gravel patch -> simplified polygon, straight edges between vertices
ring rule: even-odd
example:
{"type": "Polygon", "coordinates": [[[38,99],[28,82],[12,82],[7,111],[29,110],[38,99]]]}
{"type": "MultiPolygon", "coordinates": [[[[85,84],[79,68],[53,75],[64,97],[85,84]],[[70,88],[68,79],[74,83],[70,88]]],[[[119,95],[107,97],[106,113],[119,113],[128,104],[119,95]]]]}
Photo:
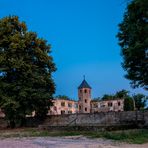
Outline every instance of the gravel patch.
{"type": "Polygon", "coordinates": [[[116,142],[109,140],[105,140],[100,138],[98,139],[90,139],[83,136],[70,136],[68,137],[40,137],[30,138],[32,137],[26,138],[10,138],[0,139],[0,148],[148,148],[148,143],[146,144],[139,145],[133,144],[129,144],[116,142]]]}

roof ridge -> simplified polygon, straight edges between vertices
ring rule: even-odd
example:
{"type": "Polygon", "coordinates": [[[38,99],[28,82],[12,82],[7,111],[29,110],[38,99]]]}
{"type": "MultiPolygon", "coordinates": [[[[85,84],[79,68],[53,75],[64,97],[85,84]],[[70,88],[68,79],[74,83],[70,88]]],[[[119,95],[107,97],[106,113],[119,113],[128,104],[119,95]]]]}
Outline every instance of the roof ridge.
{"type": "Polygon", "coordinates": [[[79,85],[78,89],[84,88],[88,88],[91,89],[90,85],[89,85],[85,79],[84,79],[80,85],[79,85]]]}

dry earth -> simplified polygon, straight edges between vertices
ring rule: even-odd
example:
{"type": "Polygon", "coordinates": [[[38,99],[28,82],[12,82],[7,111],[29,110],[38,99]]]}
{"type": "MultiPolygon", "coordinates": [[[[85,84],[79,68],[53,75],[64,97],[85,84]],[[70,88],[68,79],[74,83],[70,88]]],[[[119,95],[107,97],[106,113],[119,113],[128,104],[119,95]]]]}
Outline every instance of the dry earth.
{"type": "Polygon", "coordinates": [[[98,139],[89,139],[82,136],[71,136],[69,137],[62,137],[64,138],[58,137],[45,137],[27,138],[10,138],[0,139],[0,148],[148,148],[148,143],[146,144],[139,145],[133,144],[128,144],[124,143],[114,142],[110,140],[105,140],[100,138],[98,139]]]}

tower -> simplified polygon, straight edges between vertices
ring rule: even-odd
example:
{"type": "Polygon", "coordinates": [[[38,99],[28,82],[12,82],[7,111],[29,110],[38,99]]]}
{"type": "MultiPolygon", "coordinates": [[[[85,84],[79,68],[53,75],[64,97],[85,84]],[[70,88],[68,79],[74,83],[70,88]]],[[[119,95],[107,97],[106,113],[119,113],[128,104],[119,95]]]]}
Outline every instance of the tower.
{"type": "Polygon", "coordinates": [[[85,76],[84,79],[78,88],[78,96],[79,100],[78,103],[78,107],[79,113],[90,113],[90,108],[91,94],[91,88],[85,79],[85,76]]]}

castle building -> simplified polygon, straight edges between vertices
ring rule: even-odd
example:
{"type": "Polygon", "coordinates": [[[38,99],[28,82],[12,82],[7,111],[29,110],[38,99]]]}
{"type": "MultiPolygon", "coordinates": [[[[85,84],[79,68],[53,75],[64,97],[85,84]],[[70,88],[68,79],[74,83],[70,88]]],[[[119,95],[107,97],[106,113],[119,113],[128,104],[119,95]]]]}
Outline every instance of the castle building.
{"type": "Polygon", "coordinates": [[[84,79],[78,88],[78,101],[68,99],[56,98],[53,101],[53,105],[50,109],[48,113],[48,115],[58,115],[65,114],[82,113],[94,113],[99,112],[120,111],[124,111],[124,99],[118,99],[120,98],[115,99],[105,100],[92,100],[91,97],[91,93],[92,89],[91,87],[84,78],[84,79]]]}

